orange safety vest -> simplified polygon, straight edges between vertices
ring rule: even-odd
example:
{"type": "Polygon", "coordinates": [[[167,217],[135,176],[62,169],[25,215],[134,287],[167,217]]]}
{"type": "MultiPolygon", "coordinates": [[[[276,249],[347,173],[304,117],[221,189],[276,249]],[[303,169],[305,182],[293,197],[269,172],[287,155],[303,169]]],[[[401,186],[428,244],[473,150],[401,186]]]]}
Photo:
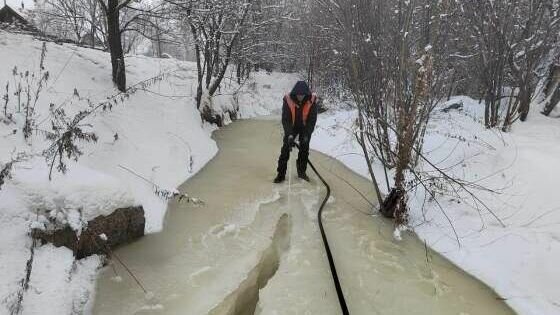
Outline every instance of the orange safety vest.
{"type": "MultiPolygon", "coordinates": [[[[310,99],[306,101],[303,105],[303,122],[304,126],[306,125],[307,121],[311,108],[315,102],[317,97],[315,93],[313,93],[310,99]]],[[[289,108],[291,112],[292,124],[292,126],[295,125],[296,109],[297,104],[296,103],[290,96],[289,94],[286,94],[285,98],[287,102],[289,108]]]]}

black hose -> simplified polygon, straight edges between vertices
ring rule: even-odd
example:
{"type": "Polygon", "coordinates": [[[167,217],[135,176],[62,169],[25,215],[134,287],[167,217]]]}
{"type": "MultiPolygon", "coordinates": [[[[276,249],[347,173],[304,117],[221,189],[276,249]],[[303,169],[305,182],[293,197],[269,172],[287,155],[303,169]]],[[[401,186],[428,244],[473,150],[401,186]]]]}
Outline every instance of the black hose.
{"type": "MultiPolygon", "coordinates": [[[[327,191],[326,195],[321,204],[318,213],[318,221],[323,242],[327,255],[329,265],[335,286],[339,302],[343,315],[349,315],[349,313],[339,279],[337,273],[334,261],[327,238],[323,227],[322,220],[322,214],[324,207],[328,200],[330,196],[331,191],[330,187],[323,177],[320,174],[310,160],[308,158],[308,164],[319,178],[325,186],[327,191]]],[[[299,150],[299,145],[296,143],[294,144],[299,150]]]]}

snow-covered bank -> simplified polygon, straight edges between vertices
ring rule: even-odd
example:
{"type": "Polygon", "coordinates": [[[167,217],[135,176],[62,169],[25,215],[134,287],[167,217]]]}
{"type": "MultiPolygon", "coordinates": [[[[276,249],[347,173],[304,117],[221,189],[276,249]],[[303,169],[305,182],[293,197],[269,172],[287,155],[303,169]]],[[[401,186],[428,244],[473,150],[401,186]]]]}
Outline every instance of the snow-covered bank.
{"type": "MultiPolygon", "coordinates": [[[[191,63],[168,59],[157,59],[140,56],[128,56],[126,61],[129,87],[145,80],[134,93],[111,99],[111,111],[99,111],[84,120],[83,130],[96,132],[97,142],[77,142],[78,147],[83,153],[77,161],[63,157],[68,169],[66,174],[57,173],[55,164],[51,181],[49,181],[49,168],[42,154],[49,144],[43,133],[51,130],[52,108],[61,108],[70,117],[117,94],[110,79],[111,69],[108,53],[67,45],[47,44],[43,70],[39,69],[43,43],[30,37],[0,32],[0,84],[3,97],[8,81],[9,87],[7,111],[15,119],[5,117],[3,107],[0,116],[0,166],[25,154],[22,160],[13,164],[12,177],[0,188],[0,314],[9,313],[10,308],[17,304],[30,254],[32,243],[28,235],[31,226],[40,227],[49,220],[64,224],[68,223],[77,230],[83,228],[88,219],[109,213],[119,207],[143,205],[146,215],[146,233],[161,231],[168,201],[160,196],[170,192],[202,168],[219,150],[210,135],[215,128],[202,122],[193,98],[196,90],[196,67],[191,63]],[[36,76],[47,71],[49,75],[34,109],[34,131],[26,141],[21,133],[24,117],[13,89],[27,72],[36,76]],[[19,79],[13,75],[14,71],[24,75],[19,79]]],[[[29,287],[23,295],[24,314],[47,307],[46,313],[55,314],[79,313],[88,300],[101,259],[95,256],[75,263],[69,249],[44,246],[35,250],[29,287]]],[[[258,109],[268,107],[270,98],[258,92],[263,86],[273,94],[284,88],[273,84],[278,79],[276,74],[256,73],[255,77],[241,86],[226,80],[215,105],[219,108],[236,104],[237,98],[247,100],[243,94],[250,92],[259,97],[249,105],[240,106],[241,117],[250,117],[259,114],[258,109]]]]}
{"type": "MultiPolygon", "coordinates": [[[[171,98],[164,95],[187,94],[191,87],[185,84],[184,77],[193,75],[189,64],[179,64],[172,60],[160,60],[136,56],[128,58],[129,80],[133,84],[165,72],[175,71],[178,66],[185,68],[146,88],[152,92],[139,91],[113,107],[112,111],[100,112],[86,121],[98,138],[97,143],[77,143],[83,153],[77,162],[68,159],[68,171],[65,175],[54,171],[52,181],[48,180],[49,168],[41,154],[49,145],[40,130],[50,130],[49,104],[63,108],[70,115],[88,107],[87,102],[80,100],[75,94],[97,103],[116,93],[110,80],[110,65],[107,53],[64,45],[48,44],[44,65],[50,76],[35,107],[36,130],[28,140],[24,140],[20,130],[15,98],[11,91],[8,110],[13,112],[17,123],[0,123],[0,158],[2,165],[22,152],[28,157],[14,165],[12,176],[0,190],[0,227],[2,235],[0,243],[0,313],[7,312],[16,302],[24,278],[32,244],[28,236],[30,226],[40,226],[51,219],[63,224],[68,223],[78,231],[89,219],[112,212],[117,208],[140,204],[145,208],[147,220],[146,230],[150,232],[160,230],[168,202],[154,194],[154,187],[142,179],[124,170],[121,166],[133,171],[165,189],[172,190],[203,166],[216,153],[217,148],[210,136],[210,129],[204,126],[196,109],[183,98],[171,98]]],[[[71,250],[47,246],[36,249],[29,289],[23,296],[24,313],[43,307],[48,296],[49,313],[67,314],[79,309],[86,301],[101,259],[93,257],[83,262],[73,262],[71,250]],[[80,286],[83,296],[76,300],[76,290],[64,290],[64,282],[71,287],[80,286]]],[[[8,82],[14,87],[13,68],[38,74],[42,43],[29,37],[0,33],[0,81],[3,87],[8,82]]]]}
{"type": "MultiPolygon", "coordinates": [[[[560,223],[560,199],[557,186],[560,170],[557,165],[560,157],[560,123],[557,119],[547,118],[539,114],[536,109],[530,116],[528,122],[515,124],[511,133],[501,133],[495,130],[486,130],[480,122],[482,104],[465,97],[452,99],[464,103],[464,111],[444,113],[437,111],[427,133],[424,152],[441,167],[450,167],[450,171],[455,175],[499,191],[499,194],[482,194],[483,201],[504,221],[506,227],[501,227],[491,215],[482,208],[479,212],[467,203],[449,198],[442,198],[440,202],[459,234],[460,247],[447,220],[435,203],[425,199],[421,192],[412,198],[411,225],[415,227],[415,232],[433,248],[467,271],[491,286],[520,314],[560,314],[560,274],[556,271],[560,261],[560,235],[557,228],[560,223]],[[422,214],[422,205],[425,201],[427,206],[422,214]]],[[[340,111],[321,116],[311,146],[315,149],[335,157],[357,172],[370,178],[361,152],[350,129],[357,113],[350,111],[340,111]]],[[[377,176],[382,190],[386,189],[383,173],[377,164],[377,176]]]]}

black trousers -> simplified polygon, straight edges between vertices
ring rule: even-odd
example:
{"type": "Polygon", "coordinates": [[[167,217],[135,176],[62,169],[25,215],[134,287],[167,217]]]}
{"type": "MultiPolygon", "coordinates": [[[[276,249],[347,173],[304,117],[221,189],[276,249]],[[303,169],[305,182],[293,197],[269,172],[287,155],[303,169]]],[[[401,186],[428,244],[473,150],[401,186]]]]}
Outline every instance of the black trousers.
{"type": "MultiPolygon", "coordinates": [[[[297,169],[298,175],[305,174],[307,169],[307,165],[309,153],[309,144],[311,135],[303,135],[301,132],[294,135],[294,139],[298,139],[299,145],[299,149],[297,161],[297,169]]],[[[285,175],[287,170],[287,165],[289,160],[291,148],[288,139],[288,135],[284,135],[283,144],[278,162],[277,170],[278,174],[285,175]]]]}

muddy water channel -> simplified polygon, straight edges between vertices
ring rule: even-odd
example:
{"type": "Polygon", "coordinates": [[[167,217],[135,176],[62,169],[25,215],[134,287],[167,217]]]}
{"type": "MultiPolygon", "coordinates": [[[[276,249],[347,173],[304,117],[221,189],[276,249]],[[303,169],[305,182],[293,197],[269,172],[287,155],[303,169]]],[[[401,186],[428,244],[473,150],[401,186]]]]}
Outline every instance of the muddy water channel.
{"type": "MultiPolygon", "coordinates": [[[[341,314],[316,220],[316,212],[325,192],[318,179],[310,172],[311,184],[292,177],[291,184],[272,185],[281,138],[281,126],[276,120],[246,120],[236,122],[214,134],[221,152],[202,170],[179,189],[206,201],[202,207],[184,203],[170,205],[163,232],[146,237],[115,252],[141,281],[150,293],[146,295],[119,263],[107,268],[100,274],[92,312],[98,314],[341,314]]],[[[395,242],[392,237],[393,223],[371,214],[371,206],[341,179],[351,183],[373,202],[375,196],[367,180],[355,174],[338,162],[319,153],[312,153],[311,158],[332,187],[332,196],[324,211],[324,223],[349,309],[351,314],[510,314],[514,313],[489,288],[433,252],[426,253],[424,245],[414,235],[403,235],[403,241],[395,242]]]]}

